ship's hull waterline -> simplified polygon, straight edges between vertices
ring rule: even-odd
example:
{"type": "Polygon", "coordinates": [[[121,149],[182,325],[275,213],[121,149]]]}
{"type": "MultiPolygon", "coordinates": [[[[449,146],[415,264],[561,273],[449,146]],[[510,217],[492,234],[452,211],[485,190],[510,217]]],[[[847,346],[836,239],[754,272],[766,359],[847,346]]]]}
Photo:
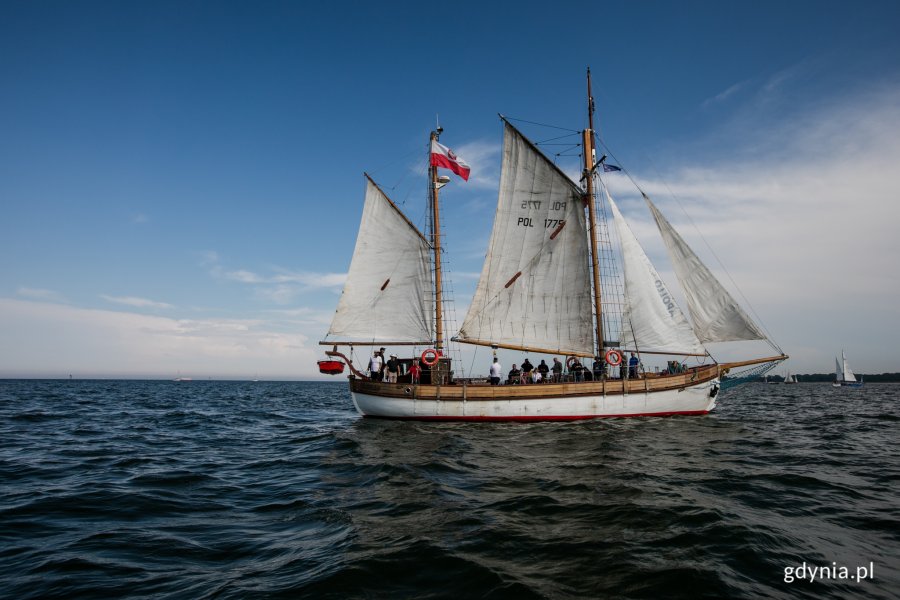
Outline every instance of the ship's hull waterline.
{"type": "Polygon", "coordinates": [[[571,383],[493,386],[467,383],[438,386],[430,385],[390,384],[351,379],[350,386],[354,404],[359,413],[365,417],[397,419],[461,421],[539,421],[572,420],[611,417],[690,415],[706,414],[715,408],[719,383],[718,370],[714,367],[681,375],[625,381],[617,380],[571,383]]]}

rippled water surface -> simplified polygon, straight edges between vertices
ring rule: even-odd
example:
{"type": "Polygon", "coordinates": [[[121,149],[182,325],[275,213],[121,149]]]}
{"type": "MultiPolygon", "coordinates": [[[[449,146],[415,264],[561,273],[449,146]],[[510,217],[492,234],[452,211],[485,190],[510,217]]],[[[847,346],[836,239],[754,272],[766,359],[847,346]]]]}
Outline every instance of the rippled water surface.
{"type": "Polygon", "coordinates": [[[900,385],[871,383],[861,390],[834,389],[828,384],[746,385],[723,394],[719,409],[709,416],[602,420],[568,423],[466,424],[363,420],[354,413],[345,383],[65,381],[0,381],[0,598],[265,598],[269,597],[558,598],[795,598],[900,598],[900,411],[900,385]],[[872,578],[785,581],[785,568],[808,567],[875,567],[872,578]]]}

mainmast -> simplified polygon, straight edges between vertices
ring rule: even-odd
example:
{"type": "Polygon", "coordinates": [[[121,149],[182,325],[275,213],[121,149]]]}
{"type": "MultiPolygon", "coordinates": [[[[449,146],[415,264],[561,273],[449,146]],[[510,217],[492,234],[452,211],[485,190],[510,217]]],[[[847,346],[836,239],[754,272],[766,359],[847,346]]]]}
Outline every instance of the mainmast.
{"type": "MultiPolygon", "coordinates": [[[[443,347],[442,277],[441,262],[441,247],[440,226],[438,193],[439,187],[438,183],[437,166],[430,165],[430,182],[432,206],[432,244],[434,256],[434,282],[435,304],[435,349],[441,354],[443,347]]],[[[438,126],[436,130],[431,132],[430,141],[438,141],[442,128],[438,126]]]]}
{"type": "Polygon", "coordinates": [[[584,163],[585,196],[584,201],[588,208],[591,251],[592,274],[593,278],[596,345],[597,355],[603,352],[603,339],[601,305],[601,289],[599,260],[596,233],[596,213],[594,201],[593,180],[593,171],[595,167],[596,154],[594,146],[593,114],[594,110],[594,103],[591,88],[591,78],[590,69],[587,68],[587,104],[589,124],[589,128],[583,131],[584,163]]]}

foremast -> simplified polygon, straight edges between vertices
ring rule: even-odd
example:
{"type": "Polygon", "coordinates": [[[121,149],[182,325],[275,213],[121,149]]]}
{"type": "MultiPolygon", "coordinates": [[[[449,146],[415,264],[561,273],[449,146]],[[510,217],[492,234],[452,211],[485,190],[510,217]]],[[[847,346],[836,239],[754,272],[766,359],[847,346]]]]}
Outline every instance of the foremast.
{"type": "MultiPolygon", "coordinates": [[[[443,351],[443,323],[441,237],[440,230],[439,197],[438,165],[430,164],[430,190],[432,221],[431,226],[431,244],[433,251],[434,281],[435,315],[434,319],[435,329],[435,348],[440,356],[443,351]]],[[[442,131],[440,126],[430,133],[430,142],[437,142],[442,131]]]]}

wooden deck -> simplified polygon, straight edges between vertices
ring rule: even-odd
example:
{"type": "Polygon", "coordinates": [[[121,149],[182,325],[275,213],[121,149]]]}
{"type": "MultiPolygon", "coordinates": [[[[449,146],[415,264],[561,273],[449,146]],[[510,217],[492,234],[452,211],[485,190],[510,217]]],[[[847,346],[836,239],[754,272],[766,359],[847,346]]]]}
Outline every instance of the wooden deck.
{"type": "Polygon", "coordinates": [[[416,385],[408,383],[393,384],[350,378],[351,391],[372,395],[396,398],[425,399],[447,401],[533,399],[540,398],[634,394],[685,388],[714,379],[719,375],[720,366],[714,364],[691,369],[682,374],[664,375],[649,374],[640,378],[624,380],[610,379],[596,381],[493,386],[486,383],[461,382],[442,385],[416,385]]]}

